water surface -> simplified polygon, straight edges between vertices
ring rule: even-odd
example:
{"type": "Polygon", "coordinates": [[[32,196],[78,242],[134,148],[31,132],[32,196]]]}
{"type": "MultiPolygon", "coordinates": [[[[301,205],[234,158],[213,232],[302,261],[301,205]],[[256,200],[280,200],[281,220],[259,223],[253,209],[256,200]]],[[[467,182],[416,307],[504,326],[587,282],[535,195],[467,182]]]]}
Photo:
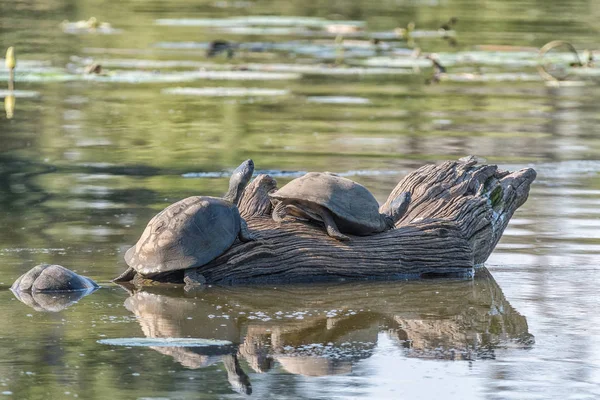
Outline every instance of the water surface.
{"type": "MultiPolygon", "coordinates": [[[[597,49],[597,26],[600,10],[594,1],[484,1],[476,6],[464,1],[377,3],[363,1],[334,3],[217,1],[199,2],[56,2],[3,2],[0,6],[0,50],[15,45],[18,60],[14,118],[0,117],[0,353],[0,395],[17,399],[92,399],[303,398],[592,399],[600,397],[600,341],[597,288],[600,277],[600,98],[593,68],[574,86],[550,87],[540,79],[535,66],[536,49],[553,39],[570,40],[578,50],[597,49]],[[364,183],[382,202],[404,174],[426,163],[457,158],[473,153],[507,169],[533,167],[539,172],[527,203],[517,211],[493,255],[474,279],[265,287],[214,287],[186,292],[183,287],[149,288],[137,292],[108,283],[126,268],[122,257],[153,215],[168,204],[193,194],[221,195],[226,189],[229,172],[248,157],[282,184],[306,171],[327,169],[364,183]],[[19,275],[41,262],[61,264],[98,281],[104,287],[85,298],[38,297],[21,304],[7,289],[19,275]],[[433,75],[428,60],[411,58],[415,50],[396,38],[393,30],[412,21],[416,22],[415,45],[425,52],[436,52],[449,67],[447,80],[427,85],[433,75]],[[111,23],[114,30],[95,32],[64,31],[60,22],[86,20],[92,16],[111,23]],[[205,56],[210,42],[218,39],[237,44],[234,58],[205,56]],[[456,15],[456,44],[440,37],[437,28],[456,15]],[[100,76],[83,75],[86,64],[100,62],[106,73],[100,76]],[[223,19],[254,15],[287,17],[235,22],[223,19]],[[514,45],[510,52],[489,50],[491,45],[514,45]],[[190,345],[189,338],[209,340],[209,346],[190,345]],[[368,41],[372,36],[384,40],[377,48],[368,41]],[[345,29],[343,47],[334,40],[345,29]]],[[[0,68],[0,82],[4,87],[7,72],[0,68]]]]}

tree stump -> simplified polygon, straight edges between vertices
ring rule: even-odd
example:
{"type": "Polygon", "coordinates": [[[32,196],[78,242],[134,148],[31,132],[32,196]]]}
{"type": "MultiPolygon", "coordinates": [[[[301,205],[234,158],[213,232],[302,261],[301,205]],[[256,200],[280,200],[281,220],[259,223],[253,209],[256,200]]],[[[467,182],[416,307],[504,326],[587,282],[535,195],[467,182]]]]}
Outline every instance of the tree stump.
{"type": "MultiPolygon", "coordinates": [[[[282,223],[273,222],[268,193],[276,189],[276,181],[268,175],[260,175],[246,188],[239,205],[240,213],[259,240],[246,243],[236,242],[228,251],[208,264],[195,269],[194,272],[203,276],[206,282],[220,284],[306,282],[335,280],[384,279],[403,279],[442,275],[461,276],[472,275],[475,267],[484,263],[493,250],[516,209],[526,201],[531,183],[536,179],[536,172],[529,168],[510,173],[499,169],[494,165],[477,165],[477,159],[471,156],[455,161],[447,161],[438,165],[426,165],[411,173],[401,180],[387,199],[387,204],[406,191],[411,192],[411,200],[408,210],[393,230],[369,236],[352,236],[349,242],[340,242],[328,236],[323,227],[318,224],[288,218],[282,223]]],[[[183,282],[183,270],[151,278],[156,281],[183,282]]],[[[142,283],[146,282],[138,276],[133,282],[142,283]]]]}

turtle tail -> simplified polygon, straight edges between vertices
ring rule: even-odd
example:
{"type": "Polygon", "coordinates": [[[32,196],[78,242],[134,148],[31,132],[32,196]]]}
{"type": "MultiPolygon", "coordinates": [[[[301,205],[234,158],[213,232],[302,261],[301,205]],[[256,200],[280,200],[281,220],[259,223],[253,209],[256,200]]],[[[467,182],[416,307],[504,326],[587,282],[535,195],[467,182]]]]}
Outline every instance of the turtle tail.
{"type": "Polygon", "coordinates": [[[119,282],[129,282],[133,280],[136,274],[136,270],[131,267],[130,266],[127,270],[120,275],[113,279],[112,282],[118,283],[119,282]]]}

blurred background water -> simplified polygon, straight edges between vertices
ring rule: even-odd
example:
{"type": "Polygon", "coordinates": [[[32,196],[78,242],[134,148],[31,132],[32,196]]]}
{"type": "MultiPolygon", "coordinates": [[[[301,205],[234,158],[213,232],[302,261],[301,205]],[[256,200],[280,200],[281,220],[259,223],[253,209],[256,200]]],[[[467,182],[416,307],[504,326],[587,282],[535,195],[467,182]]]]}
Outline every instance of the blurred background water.
{"type": "MultiPolygon", "coordinates": [[[[600,3],[593,1],[287,1],[18,1],[0,2],[0,50],[14,45],[17,56],[15,109],[11,119],[0,115],[0,394],[17,399],[154,399],[241,398],[306,398],[591,399],[600,397],[600,346],[597,285],[600,279],[600,97],[594,68],[587,69],[579,85],[549,86],[536,71],[537,48],[554,39],[568,40],[579,50],[597,50],[600,3]],[[220,195],[227,189],[227,174],[245,158],[253,158],[258,170],[271,172],[281,184],[304,171],[323,170],[343,173],[369,187],[381,202],[404,174],[428,162],[457,158],[473,153],[509,170],[529,166],[539,171],[528,202],[518,210],[484,270],[473,281],[437,281],[251,288],[213,288],[187,293],[181,287],[130,293],[107,282],[124,270],[123,252],[136,241],[148,220],[164,206],[193,194],[220,195]],[[18,276],[40,262],[61,264],[100,282],[104,288],[57,313],[61,298],[39,298],[22,305],[7,289],[18,276]],[[115,346],[96,342],[104,338],[214,338],[233,342],[226,348],[115,346]],[[433,74],[430,62],[417,52],[434,52],[448,70],[441,82],[428,84],[433,74]],[[235,56],[227,58],[226,51],[208,59],[205,52],[214,40],[231,43],[235,56]],[[92,18],[111,24],[91,31],[67,23],[92,18]],[[451,36],[437,30],[452,17],[458,18],[451,36]],[[83,68],[93,63],[102,64],[103,75],[86,75],[83,68]],[[255,22],[222,19],[259,15],[272,17],[255,22]],[[411,21],[415,31],[399,37],[411,21]]],[[[0,68],[0,84],[5,85],[8,71],[0,68]]]]}

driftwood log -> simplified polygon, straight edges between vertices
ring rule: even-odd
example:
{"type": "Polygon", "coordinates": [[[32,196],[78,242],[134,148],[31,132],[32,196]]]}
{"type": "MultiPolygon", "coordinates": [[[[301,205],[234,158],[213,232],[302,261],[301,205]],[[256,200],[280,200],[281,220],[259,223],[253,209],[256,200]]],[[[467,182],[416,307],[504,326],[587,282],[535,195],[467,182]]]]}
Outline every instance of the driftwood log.
{"type": "MultiPolygon", "coordinates": [[[[406,191],[411,192],[411,202],[406,213],[393,230],[370,236],[352,236],[349,242],[341,242],[329,237],[321,226],[288,218],[281,224],[272,221],[268,193],[276,188],[276,181],[268,175],[259,175],[246,189],[239,204],[240,213],[260,240],[246,243],[236,242],[226,253],[204,266],[185,272],[189,275],[199,277],[202,282],[219,284],[301,282],[332,280],[380,279],[402,279],[442,275],[471,276],[475,267],[484,263],[493,250],[516,209],[526,201],[530,187],[537,173],[529,168],[513,172],[504,171],[493,165],[477,165],[476,157],[468,157],[457,161],[447,161],[438,165],[426,165],[411,173],[400,181],[387,200],[392,201],[406,191]]],[[[156,281],[184,282],[184,272],[179,271],[152,278],[156,281]]],[[[137,275],[133,282],[143,284],[148,282],[137,275]]]]}

